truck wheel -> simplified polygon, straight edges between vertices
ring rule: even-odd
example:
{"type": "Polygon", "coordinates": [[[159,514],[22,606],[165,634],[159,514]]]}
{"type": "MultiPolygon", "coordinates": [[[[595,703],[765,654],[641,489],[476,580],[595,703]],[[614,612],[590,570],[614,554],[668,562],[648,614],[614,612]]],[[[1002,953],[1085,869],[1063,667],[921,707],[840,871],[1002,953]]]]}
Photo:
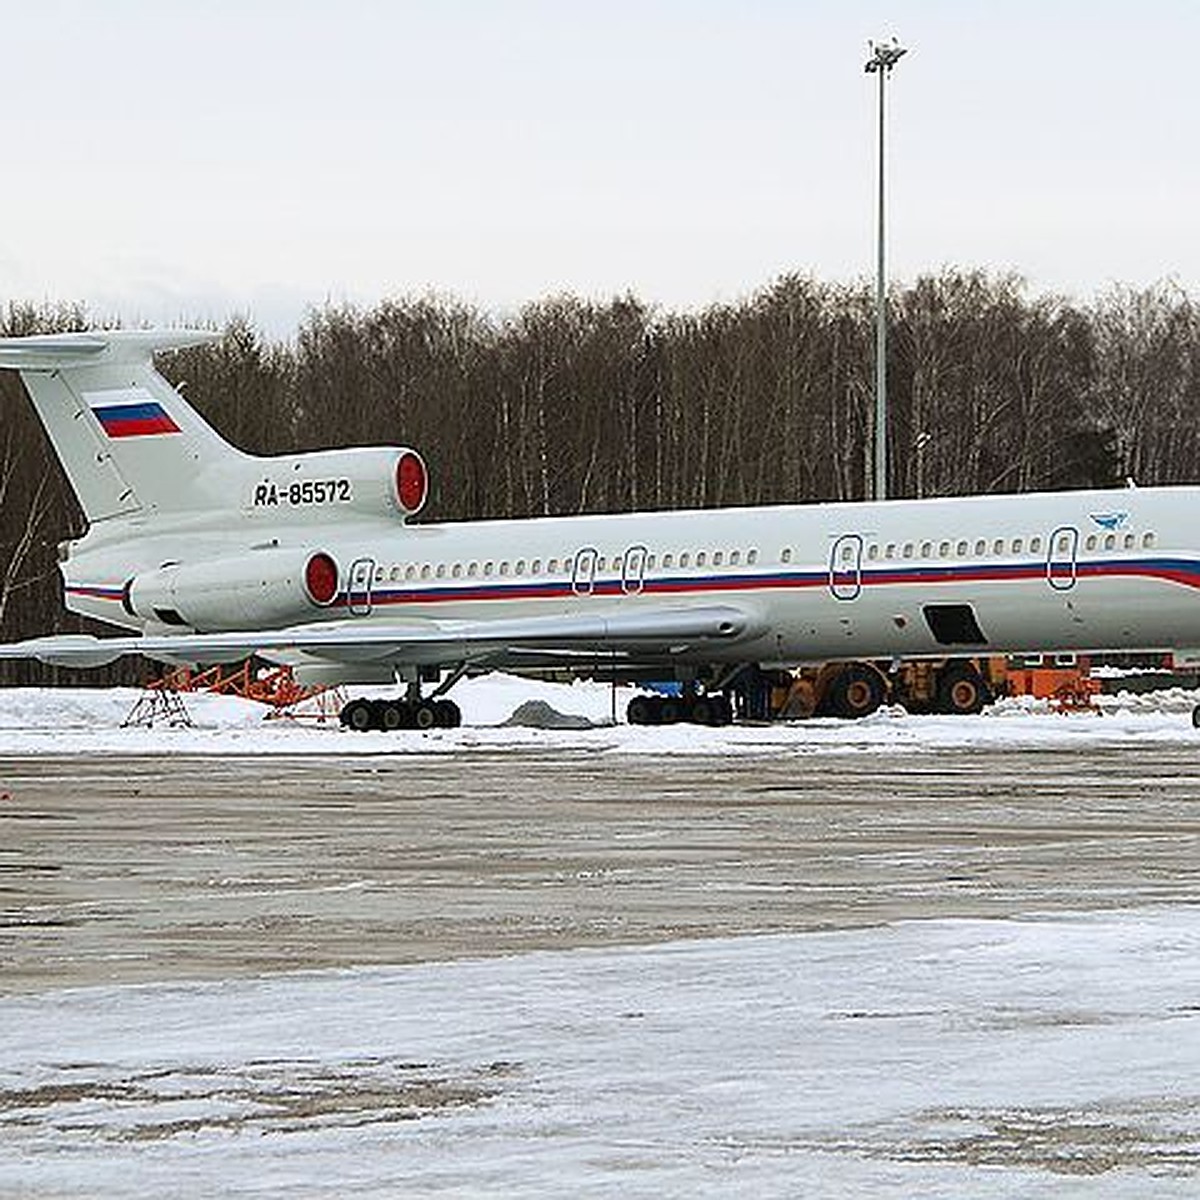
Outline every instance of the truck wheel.
{"type": "Polygon", "coordinates": [[[865,664],[852,663],[836,674],[829,684],[825,699],[825,708],[831,715],[845,719],[857,719],[871,714],[879,708],[885,697],[885,684],[877,670],[865,664]]]}
{"type": "Polygon", "coordinates": [[[629,725],[651,725],[657,723],[657,708],[653,699],[646,696],[636,696],[628,703],[626,715],[629,725]]]}
{"type": "Polygon", "coordinates": [[[938,681],[936,697],[936,711],[952,715],[977,715],[993,698],[985,681],[975,668],[966,664],[955,664],[943,671],[938,681]]]}

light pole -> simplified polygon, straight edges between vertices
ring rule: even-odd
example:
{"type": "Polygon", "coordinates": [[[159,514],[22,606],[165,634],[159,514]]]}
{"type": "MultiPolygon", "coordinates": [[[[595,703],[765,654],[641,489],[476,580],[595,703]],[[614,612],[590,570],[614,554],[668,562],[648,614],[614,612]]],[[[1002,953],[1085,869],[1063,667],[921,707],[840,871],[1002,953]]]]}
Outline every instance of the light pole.
{"type": "Polygon", "coordinates": [[[885,119],[885,82],[897,62],[907,51],[894,39],[889,43],[868,42],[871,55],[865,65],[865,72],[878,74],[878,191],[875,386],[874,462],[874,498],[879,501],[887,498],[887,471],[886,322],[885,229],[885,175],[884,171],[885,119]]]}

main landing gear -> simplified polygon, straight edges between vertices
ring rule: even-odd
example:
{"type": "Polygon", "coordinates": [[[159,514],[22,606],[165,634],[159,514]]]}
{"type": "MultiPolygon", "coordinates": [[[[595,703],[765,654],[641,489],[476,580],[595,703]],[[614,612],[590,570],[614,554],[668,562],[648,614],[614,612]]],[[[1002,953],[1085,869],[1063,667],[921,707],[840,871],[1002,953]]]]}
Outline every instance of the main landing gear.
{"type": "Polygon", "coordinates": [[[459,705],[443,696],[465,673],[465,665],[460,665],[429,697],[422,697],[419,679],[414,678],[408,685],[407,694],[404,699],[362,698],[352,700],[343,707],[339,717],[341,725],[356,732],[445,729],[458,728],[462,722],[462,715],[459,705]]]}
{"type": "Polygon", "coordinates": [[[729,698],[723,694],[695,694],[686,692],[679,696],[635,696],[627,706],[627,719],[630,725],[666,725],[680,723],[688,723],[710,726],[722,726],[730,724],[733,718],[733,710],[729,698]]]}
{"type": "Polygon", "coordinates": [[[461,711],[456,703],[445,698],[414,701],[359,698],[346,704],[340,714],[340,724],[357,732],[377,730],[390,732],[409,729],[426,730],[437,728],[458,728],[462,721],[461,711]]]}

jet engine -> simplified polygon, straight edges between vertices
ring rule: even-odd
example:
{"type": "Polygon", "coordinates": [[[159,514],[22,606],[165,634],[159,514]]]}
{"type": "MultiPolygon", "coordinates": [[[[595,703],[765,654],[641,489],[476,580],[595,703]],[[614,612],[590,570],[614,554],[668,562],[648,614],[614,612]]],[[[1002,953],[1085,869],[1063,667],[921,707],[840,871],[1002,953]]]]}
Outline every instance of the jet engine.
{"type": "Polygon", "coordinates": [[[144,620],[206,632],[261,627],[270,628],[309,620],[334,603],[339,593],[339,572],[335,560],[325,551],[268,549],[247,551],[239,556],[192,563],[169,563],[136,576],[126,584],[122,603],[130,614],[144,620]]]}
{"type": "Polygon", "coordinates": [[[256,468],[245,494],[245,506],[255,515],[277,519],[292,516],[308,524],[326,518],[343,516],[408,520],[422,509],[428,496],[428,471],[419,453],[404,447],[356,447],[254,460],[256,468]]]}

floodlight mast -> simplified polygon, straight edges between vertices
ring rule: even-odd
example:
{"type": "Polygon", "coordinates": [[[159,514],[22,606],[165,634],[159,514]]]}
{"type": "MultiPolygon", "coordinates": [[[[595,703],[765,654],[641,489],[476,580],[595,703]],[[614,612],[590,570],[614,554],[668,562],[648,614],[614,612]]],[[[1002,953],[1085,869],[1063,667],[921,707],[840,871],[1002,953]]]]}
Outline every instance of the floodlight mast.
{"type": "Polygon", "coordinates": [[[874,498],[879,501],[887,498],[887,430],[886,351],[887,332],[886,313],[885,228],[885,81],[898,61],[907,51],[893,37],[890,43],[868,42],[871,55],[864,67],[866,73],[878,74],[878,170],[875,394],[874,451],[874,498]]]}

